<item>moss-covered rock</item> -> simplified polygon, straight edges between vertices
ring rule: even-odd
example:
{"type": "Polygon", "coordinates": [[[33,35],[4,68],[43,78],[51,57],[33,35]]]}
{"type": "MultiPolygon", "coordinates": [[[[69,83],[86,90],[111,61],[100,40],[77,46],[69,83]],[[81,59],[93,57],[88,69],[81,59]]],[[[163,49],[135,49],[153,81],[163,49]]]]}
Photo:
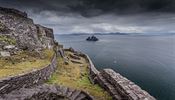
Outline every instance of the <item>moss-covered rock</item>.
{"type": "Polygon", "coordinates": [[[16,45],[16,40],[15,39],[4,35],[0,35],[0,43],[2,43],[2,42],[8,45],[16,45]]]}

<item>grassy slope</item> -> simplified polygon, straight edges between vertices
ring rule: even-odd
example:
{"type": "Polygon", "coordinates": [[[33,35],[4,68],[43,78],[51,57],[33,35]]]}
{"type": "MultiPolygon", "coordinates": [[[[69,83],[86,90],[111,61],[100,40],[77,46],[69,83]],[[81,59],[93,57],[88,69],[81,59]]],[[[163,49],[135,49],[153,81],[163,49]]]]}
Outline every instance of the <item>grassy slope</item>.
{"type": "MultiPolygon", "coordinates": [[[[47,82],[50,84],[57,84],[67,86],[73,88],[74,88],[85,91],[89,93],[94,96],[97,100],[111,100],[111,98],[107,92],[102,89],[102,88],[97,85],[95,85],[91,84],[88,78],[88,72],[87,63],[85,59],[81,57],[81,60],[78,61],[82,63],[83,64],[78,64],[72,63],[69,59],[69,65],[65,65],[63,60],[62,58],[58,58],[58,67],[56,71],[52,76],[50,80],[47,82]]],[[[69,55],[70,53],[71,52],[66,52],[66,55],[69,55]]]]}
{"type": "Polygon", "coordinates": [[[53,50],[44,50],[41,54],[39,58],[38,55],[36,53],[32,52],[22,52],[16,55],[12,56],[9,58],[0,58],[0,78],[4,78],[4,77],[17,75],[19,74],[28,72],[32,70],[41,68],[49,64],[52,56],[53,56],[54,53],[53,50]]]}

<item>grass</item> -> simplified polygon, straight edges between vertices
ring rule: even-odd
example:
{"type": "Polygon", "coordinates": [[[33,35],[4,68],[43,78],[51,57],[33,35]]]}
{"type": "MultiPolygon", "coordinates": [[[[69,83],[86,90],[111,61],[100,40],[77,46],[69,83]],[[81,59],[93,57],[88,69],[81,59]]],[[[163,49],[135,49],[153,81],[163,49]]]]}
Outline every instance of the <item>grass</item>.
{"type": "Polygon", "coordinates": [[[96,98],[94,99],[101,100],[112,100],[108,93],[101,88],[100,86],[91,84],[88,77],[88,69],[86,60],[85,60],[82,56],[80,60],[75,60],[82,63],[83,64],[80,64],[72,63],[70,60],[74,60],[68,56],[73,53],[69,52],[66,52],[66,55],[70,58],[69,63],[68,65],[65,64],[63,59],[61,58],[62,57],[58,58],[58,67],[56,71],[52,76],[48,82],[48,84],[56,84],[65,86],[69,87],[74,88],[88,92],[90,94],[96,98]]]}
{"type": "Polygon", "coordinates": [[[16,44],[16,40],[12,38],[2,35],[0,35],[0,42],[4,42],[10,45],[15,45],[16,44]]]}
{"type": "Polygon", "coordinates": [[[19,53],[16,55],[6,58],[0,58],[0,78],[5,78],[5,77],[17,75],[22,73],[26,73],[33,70],[41,68],[49,64],[52,57],[54,53],[53,50],[44,50],[40,53],[42,54],[39,54],[35,52],[24,51],[19,53]],[[39,55],[41,56],[38,56],[39,55]]]}

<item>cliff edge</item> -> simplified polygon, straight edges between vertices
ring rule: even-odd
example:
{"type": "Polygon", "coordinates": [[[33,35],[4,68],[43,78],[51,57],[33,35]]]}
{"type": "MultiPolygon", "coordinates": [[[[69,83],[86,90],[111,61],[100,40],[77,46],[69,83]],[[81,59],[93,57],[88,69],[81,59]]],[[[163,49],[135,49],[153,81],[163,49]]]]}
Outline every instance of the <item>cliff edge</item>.
{"type": "Polygon", "coordinates": [[[34,50],[44,48],[52,48],[54,43],[54,36],[53,31],[51,28],[47,28],[40,25],[35,24],[32,19],[28,18],[27,14],[24,12],[19,11],[15,9],[8,8],[4,8],[0,7],[0,47],[1,49],[9,45],[12,45],[8,48],[16,47],[16,49],[34,50]]]}

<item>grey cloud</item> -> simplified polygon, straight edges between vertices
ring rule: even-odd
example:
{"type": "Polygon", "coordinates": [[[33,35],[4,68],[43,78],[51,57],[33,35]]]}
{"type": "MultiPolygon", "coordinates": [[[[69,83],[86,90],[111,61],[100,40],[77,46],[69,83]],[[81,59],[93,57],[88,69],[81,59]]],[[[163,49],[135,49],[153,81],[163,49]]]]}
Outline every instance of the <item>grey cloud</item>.
{"type": "Polygon", "coordinates": [[[80,32],[90,33],[97,32],[128,32],[132,33],[136,32],[140,33],[153,32],[162,32],[166,33],[169,32],[175,32],[175,5],[174,7],[175,1],[173,0],[49,0],[45,1],[41,0],[0,0],[0,6],[16,8],[23,11],[26,11],[29,15],[36,23],[44,25],[50,27],[54,28],[54,32],[57,34],[62,34],[80,32]]]}

